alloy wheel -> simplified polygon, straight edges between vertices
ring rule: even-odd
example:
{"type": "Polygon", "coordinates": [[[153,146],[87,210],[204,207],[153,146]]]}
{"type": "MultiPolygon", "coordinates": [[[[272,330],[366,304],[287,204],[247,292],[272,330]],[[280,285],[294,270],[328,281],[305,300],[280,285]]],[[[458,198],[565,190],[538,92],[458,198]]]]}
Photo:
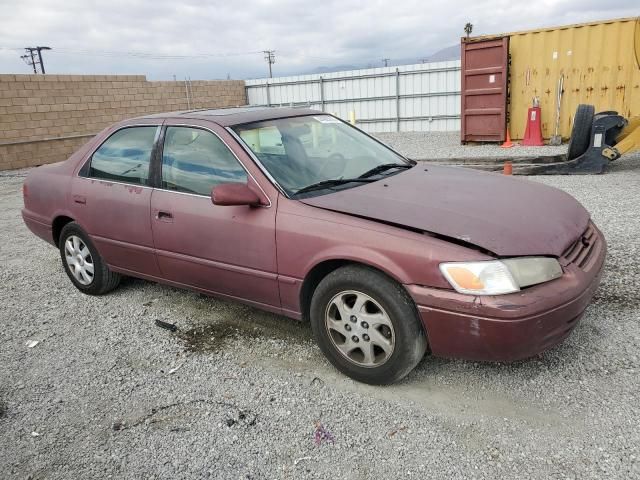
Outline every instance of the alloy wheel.
{"type": "Polygon", "coordinates": [[[334,347],[347,359],[358,366],[370,368],[382,365],[391,357],[395,344],[395,334],[392,323],[388,315],[378,302],[368,295],[357,291],[350,290],[341,292],[333,297],[326,308],[325,317],[325,325],[330,339],[334,347]]]}

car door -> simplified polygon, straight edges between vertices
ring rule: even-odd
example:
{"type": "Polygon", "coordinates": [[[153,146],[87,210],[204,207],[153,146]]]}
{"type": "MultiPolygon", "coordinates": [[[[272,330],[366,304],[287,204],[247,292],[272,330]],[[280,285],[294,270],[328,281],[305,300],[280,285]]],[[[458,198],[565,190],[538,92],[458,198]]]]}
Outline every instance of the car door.
{"type": "Polygon", "coordinates": [[[150,205],[152,192],[149,176],[152,152],[160,131],[160,125],[155,121],[149,124],[123,126],[115,130],[93,151],[72,181],[72,207],[75,219],[89,235],[107,264],[118,271],[158,276],[159,270],[154,250],[151,223],[150,205]]]}
{"type": "Polygon", "coordinates": [[[261,207],[212,205],[211,190],[216,184],[234,182],[251,183],[259,189],[259,184],[221,137],[226,137],[228,142],[235,142],[224,130],[210,124],[172,125],[168,121],[162,132],[162,146],[157,159],[161,166],[161,177],[151,199],[152,229],[158,262],[163,277],[173,282],[267,306],[280,307],[276,269],[275,226],[275,208],[262,189],[267,205],[261,207]]]}

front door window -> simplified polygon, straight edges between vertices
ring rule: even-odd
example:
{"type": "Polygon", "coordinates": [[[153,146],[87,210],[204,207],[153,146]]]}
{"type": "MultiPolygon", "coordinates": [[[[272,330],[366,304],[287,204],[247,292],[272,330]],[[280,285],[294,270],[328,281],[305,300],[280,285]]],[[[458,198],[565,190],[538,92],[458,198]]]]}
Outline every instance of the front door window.
{"type": "Polygon", "coordinates": [[[213,187],[222,183],[247,183],[247,174],[234,155],[217,136],[206,130],[188,127],[168,127],[166,131],[162,163],[162,188],[174,191],[209,196],[213,187]]]}

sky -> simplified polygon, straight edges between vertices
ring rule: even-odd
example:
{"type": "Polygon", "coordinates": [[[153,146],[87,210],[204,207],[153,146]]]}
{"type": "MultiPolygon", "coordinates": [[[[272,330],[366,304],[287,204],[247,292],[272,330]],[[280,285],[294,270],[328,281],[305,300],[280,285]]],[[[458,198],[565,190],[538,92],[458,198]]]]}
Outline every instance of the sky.
{"type": "Polygon", "coordinates": [[[305,73],[322,66],[349,65],[382,66],[382,58],[403,59],[424,57],[442,48],[458,44],[467,21],[474,25],[472,35],[491,34],[596,20],[640,15],[640,2],[636,0],[438,0],[396,0],[392,1],[320,0],[309,1],[281,0],[115,0],[95,2],[91,0],[0,0],[0,73],[30,73],[31,69],[20,57],[25,46],[49,46],[54,50],[43,52],[47,74],[142,74],[151,80],[176,79],[261,78],[269,74],[262,50],[275,50],[274,76],[305,73]]]}

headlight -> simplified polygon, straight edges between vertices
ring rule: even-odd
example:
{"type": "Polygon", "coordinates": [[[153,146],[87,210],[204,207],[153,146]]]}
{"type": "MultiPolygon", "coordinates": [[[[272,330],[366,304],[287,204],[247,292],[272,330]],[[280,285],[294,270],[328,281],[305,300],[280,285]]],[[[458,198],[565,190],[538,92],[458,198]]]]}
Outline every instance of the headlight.
{"type": "Polygon", "coordinates": [[[453,262],[440,264],[440,270],[455,290],[461,293],[477,295],[496,295],[517,292],[520,288],[545,282],[560,277],[562,273],[562,269],[556,259],[545,257],[523,257],[502,260],[471,262],[453,262]]]}

